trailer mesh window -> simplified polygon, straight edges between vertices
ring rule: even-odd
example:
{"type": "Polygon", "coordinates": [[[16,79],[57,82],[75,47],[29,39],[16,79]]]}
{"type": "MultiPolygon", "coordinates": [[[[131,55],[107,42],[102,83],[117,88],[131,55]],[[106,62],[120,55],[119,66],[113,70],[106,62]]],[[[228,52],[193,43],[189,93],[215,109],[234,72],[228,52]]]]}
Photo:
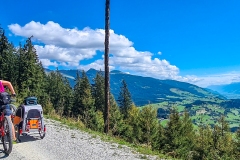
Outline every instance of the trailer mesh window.
{"type": "Polygon", "coordinates": [[[27,118],[40,118],[41,117],[40,112],[40,111],[36,109],[32,109],[28,111],[28,112],[27,118]]]}

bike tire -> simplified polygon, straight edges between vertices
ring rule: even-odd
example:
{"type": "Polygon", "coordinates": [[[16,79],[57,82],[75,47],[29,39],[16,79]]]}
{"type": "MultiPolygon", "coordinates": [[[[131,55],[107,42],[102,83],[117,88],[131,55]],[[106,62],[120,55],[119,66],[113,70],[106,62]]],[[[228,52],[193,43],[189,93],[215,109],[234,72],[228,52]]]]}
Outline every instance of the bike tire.
{"type": "Polygon", "coordinates": [[[45,137],[46,133],[41,131],[39,131],[40,138],[43,139],[45,137]]]}
{"type": "Polygon", "coordinates": [[[5,133],[4,137],[2,137],[2,141],[4,150],[5,153],[9,155],[12,151],[13,143],[13,139],[12,126],[12,122],[9,116],[5,116],[4,119],[4,125],[3,123],[4,127],[5,133]],[[5,138],[9,139],[8,140],[8,148],[7,146],[7,142],[5,138]]]}
{"type": "Polygon", "coordinates": [[[20,138],[20,131],[19,133],[20,128],[19,125],[16,125],[14,126],[15,130],[15,136],[18,140],[20,142],[21,141],[20,138]]]}

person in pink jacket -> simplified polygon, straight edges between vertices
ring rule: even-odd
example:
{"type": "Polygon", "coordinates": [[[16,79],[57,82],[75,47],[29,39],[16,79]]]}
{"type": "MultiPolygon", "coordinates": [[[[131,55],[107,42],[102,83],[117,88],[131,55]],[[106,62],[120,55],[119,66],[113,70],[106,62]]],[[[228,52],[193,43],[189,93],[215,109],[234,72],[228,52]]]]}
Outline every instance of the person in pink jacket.
{"type": "MultiPolygon", "coordinates": [[[[14,96],[15,98],[16,94],[15,91],[11,83],[11,82],[3,80],[0,80],[0,93],[5,92],[5,88],[3,87],[6,87],[10,89],[12,96],[14,96]]],[[[9,104],[5,105],[5,112],[4,114],[8,116],[11,116],[12,112],[9,104]]],[[[13,139],[15,141],[17,141],[15,134],[15,130],[13,125],[12,123],[12,127],[13,139]]]]}

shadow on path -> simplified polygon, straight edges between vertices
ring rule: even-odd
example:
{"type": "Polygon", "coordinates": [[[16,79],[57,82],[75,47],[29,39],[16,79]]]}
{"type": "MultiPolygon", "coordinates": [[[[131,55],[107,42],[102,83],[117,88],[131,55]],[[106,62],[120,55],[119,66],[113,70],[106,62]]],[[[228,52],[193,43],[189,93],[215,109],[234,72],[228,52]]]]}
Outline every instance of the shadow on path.
{"type": "Polygon", "coordinates": [[[23,143],[33,141],[41,140],[41,139],[39,135],[40,134],[32,134],[30,135],[24,135],[20,136],[20,142],[18,143],[23,143]]]}
{"type": "MultiPolygon", "coordinates": [[[[5,153],[3,149],[0,149],[0,159],[3,159],[8,157],[9,155],[5,153]]],[[[1,144],[2,144],[2,143],[1,142],[1,144]]]]}

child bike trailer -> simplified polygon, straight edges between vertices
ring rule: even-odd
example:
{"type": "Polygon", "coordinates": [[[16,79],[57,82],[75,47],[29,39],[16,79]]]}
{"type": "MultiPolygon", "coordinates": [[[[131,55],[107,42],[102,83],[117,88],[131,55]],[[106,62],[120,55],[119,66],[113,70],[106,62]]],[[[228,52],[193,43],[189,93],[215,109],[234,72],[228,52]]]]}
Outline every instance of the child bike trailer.
{"type": "Polygon", "coordinates": [[[23,135],[32,135],[39,134],[39,135],[42,140],[45,136],[46,132],[46,127],[44,123],[43,110],[41,105],[39,104],[37,104],[37,98],[35,97],[28,97],[24,99],[24,104],[19,106],[16,111],[13,119],[13,123],[15,128],[16,135],[16,139],[17,137],[20,142],[20,136],[23,135]]]}

